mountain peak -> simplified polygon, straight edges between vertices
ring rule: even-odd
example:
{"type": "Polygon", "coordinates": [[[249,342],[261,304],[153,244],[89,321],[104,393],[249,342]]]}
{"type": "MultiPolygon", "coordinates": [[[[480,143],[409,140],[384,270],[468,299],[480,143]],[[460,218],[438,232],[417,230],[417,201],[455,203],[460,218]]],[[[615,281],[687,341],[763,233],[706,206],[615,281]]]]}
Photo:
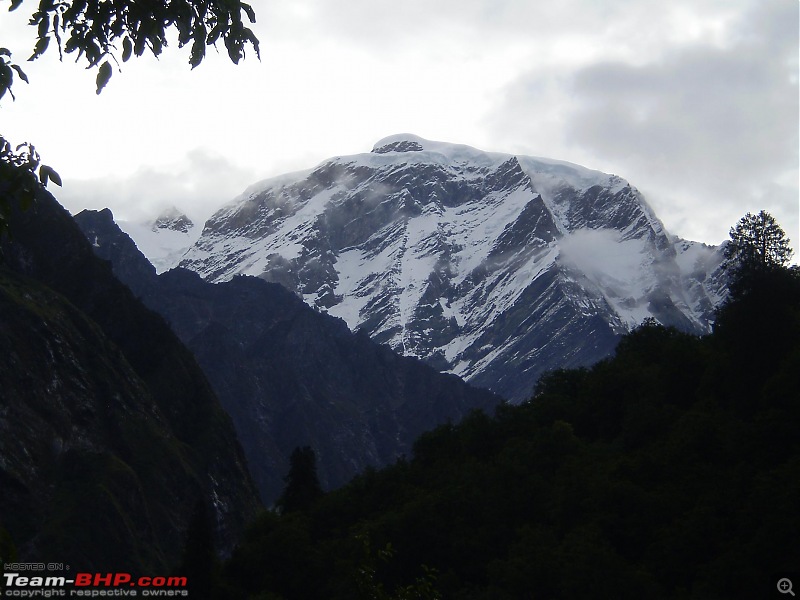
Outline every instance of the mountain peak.
{"type": "Polygon", "coordinates": [[[163,211],[154,221],[151,229],[155,232],[161,229],[167,229],[184,233],[188,233],[194,226],[193,221],[184,213],[174,206],[163,211]]]}
{"type": "Polygon", "coordinates": [[[372,152],[329,159],[308,172],[263,182],[210,218],[199,241],[183,255],[180,265],[212,281],[224,281],[242,273],[284,284],[311,305],[336,317],[405,355],[414,356],[514,400],[525,400],[539,375],[549,369],[590,364],[612,352],[619,336],[649,317],[687,330],[706,332],[725,283],[705,271],[716,267],[713,259],[698,263],[687,255],[678,260],[672,240],[639,191],[622,178],[558,160],[480,150],[468,146],[427,140],[412,134],[397,134],[378,141],[372,152]]]}
{"type": "Polygon", "coordinates": [[[398,134],[379,140],[373,147],[372,152],[380,154],[391,152],[416,152],[425,150],[425,146],[426,140],[412,134],[398,134]]]}
{"type": "MultiPolygon", "coordinates": [[[[122,221],[118,223],[119,227],[134,240],[137,246],[159,273],[174,267],[180,259],[183,254],[200,236],[203,227],[196,227],[192,219],[174,205],[160,213],[156,219],[142,222],[122,221]]],[[[106,224],[110,223],[111,219],[106,218],[106,224]]]]}
{"type": "Polygon", "coordinates": [[[372,149],[371,154],[408,153],[419,153],[421,161],[433,158],[433,162],[460,163],[472,162],[486,166],[507,160],[512,155],[486,152],[470,146],[455,143],[429,140],[413,134],[403,133],[386,137],[378,141],[372,149]]]}

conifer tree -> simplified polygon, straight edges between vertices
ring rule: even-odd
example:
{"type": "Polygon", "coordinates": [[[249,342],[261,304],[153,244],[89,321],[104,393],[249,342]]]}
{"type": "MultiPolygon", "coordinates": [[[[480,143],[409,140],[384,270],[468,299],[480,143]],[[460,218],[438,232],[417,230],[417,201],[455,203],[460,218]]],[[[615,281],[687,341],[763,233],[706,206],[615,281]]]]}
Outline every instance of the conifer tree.
{"type": "Polygon", "coordinates": [[[729,235],[731,240],[726,249],[726,257],[733,266],[737,272],[761,272],[784,266],[788,263],[793,253],[785,233],[771,214],[763,210],[756,215],[748,213],[740,219],[736,226],[730,229],[729,235]]]}
{"type": "Polygon", "coordinates": [[[316,467],[316,456],[311,446],[296,447],[290,458],[290,467],[288,475],[284,479],[287,484],[281,496],[276,503],[279,510],[284,513],[307,510],[323,493],[318,479],[316,467]]]}
{"type": "Polygon", "coordinates": [[[196,598],[213,598],[219,572],[219,566],[214,543],[213,524],[208,509],[202,500],[198,500],[188,527],[183,559],[179,570],[181,575],[187,578],[188,588],[192,596],[196,598]]]}

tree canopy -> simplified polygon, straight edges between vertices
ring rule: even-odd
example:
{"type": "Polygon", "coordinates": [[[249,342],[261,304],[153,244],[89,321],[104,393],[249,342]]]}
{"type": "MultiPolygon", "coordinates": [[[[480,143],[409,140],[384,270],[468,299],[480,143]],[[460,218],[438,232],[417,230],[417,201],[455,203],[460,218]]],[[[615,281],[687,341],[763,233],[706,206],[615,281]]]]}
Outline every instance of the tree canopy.
{"type": "Polygon", "coordinates": [[[290,457],[290,470],[285,479],[287,485],[277,503],[283,513],[306,510],[311,507],[316,500],[322,496],[322,490],[318,479],[316,467],[316,454],[310,446],[295,448],[290,457]]]}
{"type": "MultiPolygon", "coordinates": [[[[118,66],[133,56],[141,56],[149,50],[157,58],[168,44],[167,36],[170,30],[176,30],[179,48],[191,43],[189,62],[193,69],[202,63],[207,47],[222,41],[232,62],[236,65],[245,55],[246,45],[250,45],[260,58],[259,41],[251,29],[244,25],[243,12],[251,24],[256,21],[255,12],[250,5],[239,0],[148,0],[144,2],[129,0],[42,0],[28,23],[37,29],[36,42],[30,60],[34,60],[46,53],[54,39],[61,60],[68,54],[77,53],[76,62],[83,60],[89,69],[97,68],[97,93],[101,92],[112,74],[112,63],[118,66]]],[[[11,53],[6,49],[0,49],[0,98],[11,89],[15,72],[20,79],[27,82],[27,78],[20,67],[10,62],[11,53]]],[[[9,10],[16,10],[22,5],[22,0],[11,0],[9,10]]]]}
{"type": "Polygon", "coordinates": [[[726,249],[726,257],[733,269],[734,275],[738,278],[785,266],[789,261],[793,253],[785,233],[772,215],[762,209],[757,215],[748,212],[729,232],[731,240],[726,249]]]}
{"type": "MultiPolygon", "coordinates": [[[[245,26],[243,16],[252,24],[257,18],[250,4],[234,0],[41,0],[28,22],[37,31],[30,61],[40,58],[52,45],[56,47],[61,61],[65,54],[76,54],[76,62],[84,61],[87,69],[96,69],[96,93],[100,94],[113,73],[113,67],[149,52],[157,58],[168,45],[168,33],[175,30],[179,47],[191,44],[189,63],[193,69],[203,61],[207,47],[222,41],[232,62],[236,65],[245,55],[246,46],[250,46],[260,59],[259,41],[251,29],[245,26]]],[[[0,235],[7,230],[7,216],[13,205],[25,207],[32,202],[37,191],[51,181],[60,186],[60,177],[51,167],[42,164],[34,146],[26,142],[15,147],[0,134],[0,235]]],[[[20,66],[12,61],[12,52],[7,48],[0,46],[0,100],[7,94],[14,98],[12,88],[16,78],[28,84],[28,77],[20,66]]],[[[18,10],[24,0],[10,0],[9,11],[18,10]]]]}
{"type": "Polygon", "coordinates": [[[31,205],[39,188],[51,181],[60,186],[61,182],[60,176],[49,166],[40,164],[40,157],[34,146],[28,143],[21,144],[15,148],[2,136],[0,136],[0,236],[7,228],[7,216],[14,203],[25,210],[31,205]]]}

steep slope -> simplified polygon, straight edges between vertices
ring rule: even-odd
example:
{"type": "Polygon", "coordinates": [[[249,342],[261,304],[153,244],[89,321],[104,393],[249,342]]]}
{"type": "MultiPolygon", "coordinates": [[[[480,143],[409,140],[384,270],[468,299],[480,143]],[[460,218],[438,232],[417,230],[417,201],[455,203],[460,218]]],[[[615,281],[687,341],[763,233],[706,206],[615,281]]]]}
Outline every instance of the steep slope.
{"type": "Polygon", "coordinates": [[[115,272],[146,304],[163,315],[195,355],[234,422],[264,502],[272,503],[283,488],[288,456],[296,446],[311,445],[317,452],[320,478],[326,487],[338,487],[367,466],[386,465],[408,451],[416,436],[440,423],[459,419],[473,408],[491,408],[500,398],[483,390],[473,389],[452,375],[443,375],[415,359],[401,357],[364,336],[351,333],[343,321],[314,311],[282,286],[251,277],[237,277],[219,284],[210,284],[191,271],[178,268],[158,276],[128,236],[118,228],[109,209],[100,212],[84,211],[74,217],[99,256],[112,261],[115,272]]]}
{"type": "Polygon", "coordinates": [[[179,261],[188,248],[196,242],[200,235],[202,228],[197,226],[192,219],[176,207],[172,207],[160,213],[153,221],[139,222],[128,221],[119,223],[120,228],[136,239],[139,247],[158,272],[162,272],[171,268],[179,261]]]}
{"type": "Polygon", "coordinates": [[[381,140],[370,153],[331,159],[311,170],[258,183],[208,221],[200,238],[179,263],[212,282],[227,281],[237,274],[249,274],[285,285],[318,309],[343,318],[351,329],[363,331],[376,341],[515,400],[527,399],[538,376],[548,369],[589,364],[609,354],[620,336],[648,316],[686,331],[707,332],[713,311],[726,291],[717,271],[722,254],[671,237],[635,188],[621,178],[559,161],[494,153],[402,135],[381,140]]]}
{"type": "Polygon", "coordinates": [[[27,557],[65,556],[74,566],[153,570],[175,562],[179,545],[163,538],[167,532],[179,543],[182,538],[180,506],[187,507],[188,496],[203,493],[188,469],[190,456],[173,437],[168,423],[144,384],[119,350],[83,313],[50,289],[2,270],[0,274],[0,309],[2,316],[0,350],[6,358],[1,367],[3,417],[0,421],[0,454],[2,458],[0,516],[27,557]],[[162,469],[151,466],[162,460],[162,469]]]}
{"type": "Polygon", "coordinates": [[[228,552],[259,504],[232,426],[192,356],[157,315],[145,308],[113,275],[108,264],[94,256],[89,244],[69,215],[49,194],[42,193],[33,208],[11,215],[10,236],[1,242],[5,259],[0,282],[0,344],[7,359],[0,370],[1,438],[0,445],[0,520],[10,532],[25,559],[69,558],[74,568],[162,570],[175,567],[180,558],[189,521],[199,501],[207,505],[214,518],[217,547],[228,552]]]}

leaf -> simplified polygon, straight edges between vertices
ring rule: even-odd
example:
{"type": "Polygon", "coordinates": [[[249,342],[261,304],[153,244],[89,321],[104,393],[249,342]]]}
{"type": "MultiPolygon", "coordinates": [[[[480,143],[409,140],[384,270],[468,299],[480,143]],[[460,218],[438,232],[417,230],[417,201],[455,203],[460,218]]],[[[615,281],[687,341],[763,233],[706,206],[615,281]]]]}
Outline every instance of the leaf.
{"type": "Polygon", "coordinates": [[[50,167],[46,165],[42,165],[39,170],[39,177],[41,182],[46,186],[49,181],[53,181],[52,182],[60,187],[62,186],[62,181],[59,175],[55,170],[50,167]]]}
{"type": "Polygon", "coordinates": [[[159,56],[162,51],[163,45],[162,40],[157,37],[151,38],[151,50],[155,56],[159,56]]]}
{"type": "Polygon", "coordinates": [[[60,19],[57,13],[53,18],[53,32],[57,42],[57,46],[59,53],[59,59],[63,61],[62,45],[62,41],[59,32],[59,27],[60,19]]]}
{"type": "Polygon", "coordinates": [[[6,48],[2,47],[1,49],[0,47],[0,56],[11,56],[11,51],[6,48]]]}
{"type": "Polygon", "coordinates": [[[250,22],[255,24],[256,20],[255,10],[250,5],[245,3],[241,3],[241,7],[246,13],[250,22]]]}
{"type": "Polygon", "coordinates": [[[202,61],[204,57],[205,51],[205,42],[204,38],[197,36],[193,43],[190,55],[190,64],[193,69],[199,65],[202,61]]]}
{"type": "Polygon", "coordinates": [[[130,58],[132,54],[133,47],[131,42],[129,38],[125,37],[123,41],[123,51],[122,58],[123,62],[127,62],[130,58]]]}
{"type": "Polygon", "coordinates": [[[184,46],[192,38],[190,26],[191,25],[185,18],[180,18],[175,21],[175,25],[178,30],[179,34],[178,41],[179,39],[179,47],[184,46]]]}
{"type": "Polygon", "coordinates": [[[79,40],[75,35],[72,35],[66,42],[63,50],[67,53],[71,53],[78,48],[79,40]]]}
{"type": "Polygon", "coordinates": [[[225,39],[225,45],[228,51],[229,58],[234,64],[238,64],[238,63],[241,58],[242,43],[238,40],[232,35],[228,35],[225,39]]]}
{"type": "Polygon", "coordinates": [[[97,65],[103,57],[105,53],[101,49],[99,45],[96,41],[87,38],[86,43],[83,49],[89,62],[89,66],[86,68],[91,68],[97,65]]]}
{"type": "Polygon", "coordinates": [[[27,76],[23,71],[18,65],[11,65],[11,68],[15,70],[17,73],[20,79],[26,83],[29,83],[27,76]]]}
{"type": "Polygon", "coordinates": [[[34,52],[28,60],[30,61],[34,60],[43,54],[47,50],[50,40],[49,36],[44,38],[40,38],[35,45],[34,52]]]}
{"type": "Polygon", "coordinates": [[[49,14],[44,14],[41,18],[38,25],[38,37],[42,38],[46,36],[50,25],[50,18],[49,14]]]}
{"type": "Polygon", "coordinates": [[[145,50],[146,46],[146,36],[140,33],[136,38],[134,45],[134,52],[136,56],[142,56],[145,50]]]}
{"type": "Polygon", "coordinates": [[[105,61],[99,68],[96,80],[97,89],[95,93],[99,95],[108,82],[112,74],[112,68],[108,61],[105,61]]]}
{"type": "Polygon", "coordinates": [[[259,40],[252,31],[248,28],[244,28],[243,35],[246,39],[250,41],[252,45],[258,59],[261,60],[260,53],[259,40]]]}
{"type": "Polygon", "coordinates": [[[212,29],[207,38],[205,42],[208,45],[212,45],[218,40],[220,36],[223,32],[223,23],[220,22],[212,29]]]}
{"type": "Polygon", "coordinates": [[[19,7],[22,2],[22,0],[11,0],[11,5],[9,9],[9,12],[14,10],[19,7]]]}
{"type": "Polygon", "coordinates": [[[9,65],[2,63],[0,66],[0,98],[2,98],[7,90],[11,95],[13,99],[14,97],[13,92],[11,92],[11,86],[13,82],[13,74],[9,65]]]}

